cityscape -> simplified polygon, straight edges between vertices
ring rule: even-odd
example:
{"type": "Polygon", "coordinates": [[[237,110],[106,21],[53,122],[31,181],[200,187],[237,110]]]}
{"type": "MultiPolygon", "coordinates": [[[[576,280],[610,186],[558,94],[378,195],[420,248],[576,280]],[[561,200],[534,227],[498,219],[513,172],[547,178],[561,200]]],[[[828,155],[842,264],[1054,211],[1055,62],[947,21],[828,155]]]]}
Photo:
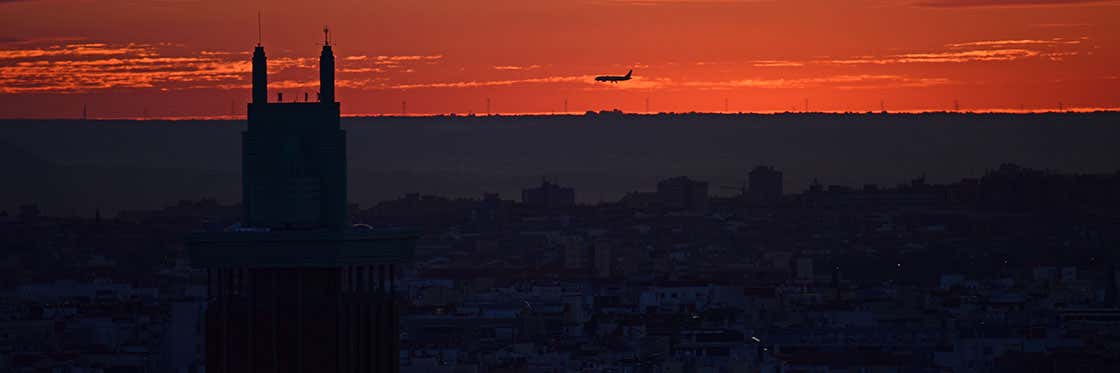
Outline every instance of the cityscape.
{"type": "Polygon", "coordinates": [[[967,0],[814,2],[673,0],[544,2],[303,3],[281,0],[255,11],[255,45],[246,42],[249,9],[265,4],[211,4],[208,0],[161,2],[0,1],[0,19],[13,26],[0,39],[0,260],[0,372],[102,373],[365,372],[390,373],[613,373],[1120,372],[1120,116],[1115,88],[1116,1],[967,0]],[[302,36],[310,21],[336,21],[344,32],[323,25],[320,40],[302,36]]]}
{"type": "MultiPolygon", "coordinates": [[[[714,197],[709,184],[686,177],[665,178],[652,193],[632,193],[619,200],[593,204],[575,203],[576,190],[548,181],[526,186],[519,200],[492,195],[458,198],[413,194],[349,212],[349,219],[379,230],[408,227],[418,235],[413,262],[400,270],[399,370],[404,372],[561,371],[1050,371],[1109,371],[1117,365],[1118,275],[1114,253],[1120,174],[1074,175],[1003,164],[980,177],[933,185],[920,178],[901,185],[851,187],[816,184],[796,193],[783,184],[781,170],[759,165],[751,170],[745,191],[730,197],[714,197]]],[[[4,301],[4,369],[92,371],[201,371],[205,364],[206,271],[193,267],[182,238],[204,226],[216,231],[239,223],[242,206],[195,199],[156,209],[89,218],[41,216],[33,204],[5,214],[2,226],[7,250],[3,280],[10,290],[4,301]]]]}

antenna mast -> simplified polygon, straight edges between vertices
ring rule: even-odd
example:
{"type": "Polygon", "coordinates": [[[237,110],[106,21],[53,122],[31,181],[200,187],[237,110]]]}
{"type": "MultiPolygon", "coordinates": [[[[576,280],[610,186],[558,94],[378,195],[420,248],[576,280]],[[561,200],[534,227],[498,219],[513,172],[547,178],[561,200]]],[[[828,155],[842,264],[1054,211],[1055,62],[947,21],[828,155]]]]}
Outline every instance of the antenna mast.
{"type": "Polygon", "coordinates": [[[330,44],[329,27],[325,25],[323,30],[324,34],[324,37],[325,45],[329,46],[330,44]]]}

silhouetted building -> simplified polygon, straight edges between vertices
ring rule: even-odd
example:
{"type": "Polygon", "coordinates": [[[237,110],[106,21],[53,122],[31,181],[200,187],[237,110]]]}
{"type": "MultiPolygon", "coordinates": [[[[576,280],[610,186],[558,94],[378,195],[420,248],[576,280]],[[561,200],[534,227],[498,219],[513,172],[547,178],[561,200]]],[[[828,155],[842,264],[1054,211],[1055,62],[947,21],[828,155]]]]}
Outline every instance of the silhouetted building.
{"type": "Polygon", "coordinates": [[[657,195],[660,202],[667,208],[675,210],[706,211],[708,207],[708,183],[694,180],[687,177],[677,177],[668,179],[659,182],[657,188],[657,195]]]}
{"type": "Polygon", "coordinates": [[[782,198],[783,192],[783,173],[770,166],[758,166],[749,173],[749,183],[748,196],[750,203],[767,204],[777,202],[782,198]]]}
{"type": "Polygon", "coordinates": [[[604,241],[599,241],[592,244],[593,256],[593,262],[594,276],[601,279],[610,278],[612,274],[612,254],[610,244],[604,241]]]}
{"type": "Polygon", "coordinates": [[[193,235],[189,240],[193,263],[208,269],[209,304],[206,313],[206,371],[211,372],[399,372],[398,307],[394,289],[397,265],[411,259],[415,237],[406,233],[351,229],[347,221],[345,132],[340,128],[340,104],[334,100],[334,57],[328,40],[323,47],[320,64],[321,89],[319,102],[268,103],[266,63],[263,47],[257,45],[253,58],[253,101],[248,107],[248,128],[243,134],[243,185],[244,227],[193,235]]]}
{"type": "Polygon", "coordinates": [[[575,200],[574,189],[567,187],[563,187],[552,183],[546,179],[542,181],[541,187],[524,189],[522,193],[522,203],[529,207],[553,209],[570,207],[575,205],[575,200]]]}

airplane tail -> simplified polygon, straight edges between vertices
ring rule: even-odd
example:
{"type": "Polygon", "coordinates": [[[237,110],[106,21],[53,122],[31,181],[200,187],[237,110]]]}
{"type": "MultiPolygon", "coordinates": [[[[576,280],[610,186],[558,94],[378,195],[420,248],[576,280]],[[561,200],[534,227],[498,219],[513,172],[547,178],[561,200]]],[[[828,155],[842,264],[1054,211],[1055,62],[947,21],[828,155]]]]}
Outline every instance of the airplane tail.
{"type": "Polygon", "coordinates": [[[626,78],[630,78],[632,74],[632,70],[633,69],[629,70],[627,74],[625,76],[626,78]]]}

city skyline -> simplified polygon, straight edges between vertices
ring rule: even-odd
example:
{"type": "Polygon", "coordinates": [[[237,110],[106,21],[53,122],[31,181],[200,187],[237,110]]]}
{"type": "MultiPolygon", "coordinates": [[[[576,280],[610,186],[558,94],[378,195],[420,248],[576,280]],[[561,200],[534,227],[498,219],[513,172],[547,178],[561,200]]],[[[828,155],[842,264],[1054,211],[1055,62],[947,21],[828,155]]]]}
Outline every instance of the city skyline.
{"type": "Polygon", "coordinates": [[[0,372],[342,372],[414,373],[563,372],[1120,372],[1120,161],[1120,99],[1116,92],[1120,0],[611,0],[521,1],[253,0],[229,5],[211,0],[0,0],[0,99],[0,171],[0,332],[0,372]]]}
{"type": "Polygon", "coordinates": [[[300,46],[322,44],[321,27],[329,23],[339,59],[338,86],[343,116],[576,112],[618,109],[628,112],[937,111],[996,111],[1111,110],[1120,106],[1115,92],[1118,26],[1107,21],[1120,14],[1115,1],[710,1],[588,1],[523,4],[499,1],[464,4],[440,1],[412,4],[348,2],[252,2],[216,7],[209,1],[162,2],[146,4],[112,1],[70,2],[27,0],[0,3],[10,30],[0,37],[0,92],[10,104],[0,111],[0,118],[80,118],[85,107],[90,118],[242,117],[248,94],[249,51],[257,41],[257,14],[263,14],[263,44],[269,48],[273,90],[295,99],[316,91],[315,60],[302,55],[300,46]],[[594,84],[593,76],[623,72],[633,67],[635,80],[615,85],[594,84]]]}

